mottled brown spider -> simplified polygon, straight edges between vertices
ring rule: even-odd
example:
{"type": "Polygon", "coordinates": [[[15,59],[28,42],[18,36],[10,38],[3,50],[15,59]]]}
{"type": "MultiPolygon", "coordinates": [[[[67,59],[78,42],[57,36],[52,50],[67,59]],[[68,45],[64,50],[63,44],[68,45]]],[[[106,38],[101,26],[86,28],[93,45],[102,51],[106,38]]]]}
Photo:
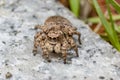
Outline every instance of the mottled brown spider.
{"type": "Polygon", "coordinates": [[[41,29],[41,32],[39,32],[35,35],[34,40],[34,45],[33,54],[36,55],[37,53],[37,47],[40,46],[43,52],[43,56],[49,61],[50,61],[49,56],[49,54],[53,52],[58,53],[62,53],[63,59],[64,59],[64,63],[66,63],[67,51],[71,49],[73,49],[76,53],[77,58],[79,56],[78,53],[78,49],[77,45],[74,40],[73,37],[74,34],[78,35],[78,40],[81,45],[80,37],[80,33],[77,30],[77,28],[73,27],[71,23],[65,18],[60,16],[52,16],[50,17],[45,21],[44,26],[36,25],[35,28],[37,29],[41,29]]]}

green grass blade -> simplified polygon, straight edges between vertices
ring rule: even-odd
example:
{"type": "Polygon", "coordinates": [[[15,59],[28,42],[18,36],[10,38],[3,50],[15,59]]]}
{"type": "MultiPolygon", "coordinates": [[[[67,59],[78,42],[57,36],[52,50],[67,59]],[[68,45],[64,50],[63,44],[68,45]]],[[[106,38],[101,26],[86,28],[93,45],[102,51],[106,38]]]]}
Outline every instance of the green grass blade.
{"type": "Polygon", "coordinates": [[[118,49],[120,52],[120,45],[118,41],[118,38],[115,36],[117,36],[113,28],[112,26],[111,28],[111,26],[104,16],[97,2],[97,0],[93,0],[93,4],[96,10],[98,15],[99,15],[101,21],[104,26],[107,33],[109,39],[112,45],[118,49]]]}
{"type": "Polygon", "coordinates": [[[120,26],[119,26],[115,24],[115,29],[117,33],[120,33],[120,26]]]}
{"type": "Polygon", "coordinates": [[[80,6],[80,0],[69,0],[71,10],[77,18],[78,16],[79,18],[80,6]]]}
{"type": "Polygon", "coordinates": [[[114,21],[119,20],[120,20],[120,15],[113,15],[113,19],[114,21]]]}
{"type": "Polygon", "coordinates": [[[91,17],[93,18],[89,18],[85,21],[93,23],[94,24],[100,23],[101,22],[99,18],[100,17],[91,17]]]}
{"type": "Polygon", "coordinates": [[[115,8],[118,13],[120,13],[120,5],[114,0],[109,0],[108,2],[115,8]]]}
{"type": "MultiPolygon", "coordinates": [[[[88,18],[86,21],[86,22],[90,22],[94,24],[97,24],[101,22],[99,17],[90,17],[92,18],[88,18]]],[[[120,20],[120,15],[113,15],[112,17],[113,21],[115,21],[120,20]]],[[[108,20],[109,20],[109,19],[108,18],[108,20]]]]}
{"type": "Polygon", "coordinates": [[[113,33],[112,33],[115,40],[116,42],[116,46],[115,44],[116,47],[120,45],[119,42],[119,41],[116,31],[115,33],[115,28],[114,23],[110,9],[109,0],[106,0],[107,7],[110,20],[111,24],[111,27],[113,31],[113,33]]]}

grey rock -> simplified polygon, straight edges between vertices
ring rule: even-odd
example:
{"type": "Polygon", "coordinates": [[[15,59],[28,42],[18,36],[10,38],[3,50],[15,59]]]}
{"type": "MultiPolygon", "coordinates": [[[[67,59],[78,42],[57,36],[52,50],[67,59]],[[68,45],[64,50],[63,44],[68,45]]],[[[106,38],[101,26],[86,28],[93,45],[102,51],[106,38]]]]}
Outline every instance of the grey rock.
{"type": "MultiPolygon", "coordinates": [[[[0,80],[6,80],[5,76],[7,72],[11,72],[12,76],[9,80],[120,80],[120,53],[115,49],[108,43],[100,38],[99,35],[96,34],[90,30],[88,26],[81,21],[75,18],[71,13],[71,12],[64,8],[61,4],[56,1],[58,0],[0,0],[0,80]],[[71,21],[73,25],[77,27],[79,32],[81,32],[81,37],[82,45],[79,46],[79,53],[80,57],[78,58],[74,57],[74,54],[68,54],[68,61],[70,61],[70,64],[63,64],[63,63],[62,59],[58,59],[54,57],[52,58],[52,62],[48,63],[42,58],[41,54],[37,54],[36,56],[33,56],[32,52],[33,46],[33,39],[36,32],[37,31],[33,29],[36,24],[43,24],[46,18],[47,18],[54,15],[60,15],[65,17],[71,21]],[[73,57],[69,56],[72,55],[73,57]]],[[[41,50],[39,50],[39,53],[41,53],[41,50]]]]}

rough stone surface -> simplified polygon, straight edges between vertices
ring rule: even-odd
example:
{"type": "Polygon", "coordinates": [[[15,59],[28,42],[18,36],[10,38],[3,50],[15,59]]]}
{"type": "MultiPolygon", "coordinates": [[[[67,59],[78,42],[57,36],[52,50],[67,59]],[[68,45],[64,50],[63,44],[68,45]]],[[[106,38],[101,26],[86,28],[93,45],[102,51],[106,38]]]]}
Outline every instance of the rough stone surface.
{"type": "MultiPolygon", "coordinates": [[[[6,80],[5,76],[8,72],[12,75],[9,80],[120,80],[120,53],[116,51],[113,47],[103,40],[97,35],[91,31],[87,25],[86,25],[81,21],[75,18],[70,12],[57,2],[54,0],[0,0],[0,80],[6,80]],[[41,54],[37,54],[36,56],[33,56],[32,52],[33,46],[33,39],[36,32],[37,31],[33,29],[36,24],[43,24],[46,18],[53,15],[59,15],[63,16],[67,18],[72,22],[74,26],[76,26],[81,33],[82,35],[81,37],[82,45],[79,46],[79,53],[80,57],[76,58],[73,53],[73,52],[68,53],[68,61],[70,61],[70,64],[63,64],[63,62],[61,58],[60,59],[56,58],[53,55],[52,62],[48,63],[42,58],[41,54]],[[70,56],[72,55],[73,57],[70,56]]],[[[39,53],[41,53],[40,49],[39,53]]]]}

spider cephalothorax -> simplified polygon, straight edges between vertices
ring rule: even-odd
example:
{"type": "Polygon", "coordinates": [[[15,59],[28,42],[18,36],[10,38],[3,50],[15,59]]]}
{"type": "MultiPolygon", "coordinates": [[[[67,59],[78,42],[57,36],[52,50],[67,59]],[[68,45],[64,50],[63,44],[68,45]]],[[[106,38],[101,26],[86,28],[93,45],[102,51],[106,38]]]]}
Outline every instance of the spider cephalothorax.
{"type": "Polygon", "coordinates": [[[67,51],[71,49],[73,49],[76,53],[77,56],[79,56],[78,53],[78,49],[77,45],[74,40],[73,37],[74,34],[78,35],[78,40],[81,45],[80,37],[80,33],[78,31],[77,33],[77,28],[73,27],[72,25],[67,19],[60,16],[52,16],[48,18],[45,22],[43,26],[38,25],[34,27],[37,29],[41,29],[41,32],[39,32],[35,35],[34,40],[34,47],[33,52],[35,56],[37,52],[37,47],[40,46],[42,50],[43,54],[44,57],[49,61],[50,61],[49,56],[49,55],[51,52],[60,53],[62,54],[64,61],[64,63],[66,63],[67,51]]]}

